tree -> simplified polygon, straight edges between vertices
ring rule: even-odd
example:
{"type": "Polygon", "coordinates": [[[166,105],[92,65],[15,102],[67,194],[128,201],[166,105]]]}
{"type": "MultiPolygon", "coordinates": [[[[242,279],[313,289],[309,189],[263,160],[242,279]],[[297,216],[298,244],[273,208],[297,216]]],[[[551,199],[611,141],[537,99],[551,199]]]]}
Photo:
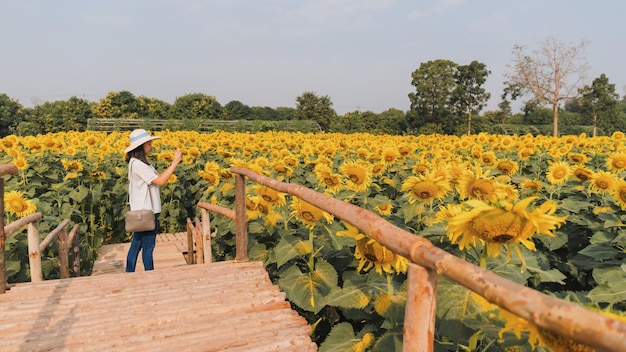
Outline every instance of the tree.
{"type": "Polygon", "coordinates": [[[607,122],[611,116],[616,117],[619,113],[618,107],[619,105],[619,96],[615,91],[615,84],[610,84],[608,79],[605,74],[601,74],[598,78],[594,79],[592,85],[583,87],[580,91],[581,95],[580,99],[578,100],[581,111],[582,114],[591,115],[593,126],[593,130],[592,134],[595,138],[597,134],[598,119],[600,116],[601,122],[607,122]]]}
{"type": "Polygon", "coordinates": [[[486,65],[473,60],[469,65],[463,66],[458,66],[455,74],[456,86],[452,94],[452,98],[453,104],[460,114],[466,114],[468,123],[467,135],[471,135],[472,114],[478,114],[485,106],[491,95],[486,92],[483,86],[486,81],[487,77],[491,72],[486,69],[486,65]]]}
{"type": "Polygon", "coordinates": [[[23,116],[23,106],[16,100],[11,99],[9,96],[3,93],[4,94],[0,94],[0,137],[2,137],[15,133],[18,125],[22,120],[23,116]]]}
{"type": "Polygon", "coordinates": [[[508,66],[510,71],[506,73],[507,80],[505,84],[507,88],[522,95],[531,95],[532,99],[540,103],[544,103],[552,106],[553,116],[553,135],[558,136],[558,114],[561,101],[576,97],[578,93],[578,89],[584,82],[588,68],[584,56],[584,51],[589,42],[583,40],[577,45],[569,46],[553,37],[549,37],[540,43],[539,49],[533,50],[530,55],[526,53],[526,48],[519,45],[514,46],[513,52],[514,56],[514,64],[508,66]]]}
{"type": "Polygon", "coordinates": [[[297,118],[300,120],[314,120],[319,124],[322,131],[329,131],[331,122],[337,118],[337,113],[332,107],[333,104],[328,96],[317,96],[317,94],[313,92],[305,92],[296,98],[296,104],[297,118]]]}
{"type": "Polygon", "coordinates": [[[417,129],[425,125],[429,125],[428,130],[436,131],[441,130],[445,133],[453,134],[457,126],[460,122],[459,118],[454,113],[452,98],[451,94],[456,89],[456,72],[458,65],[450,60],[435,60],[420,64],[420,67],[412,73],[412,80],[411,84],[415,87],[416,91],[409,94],[409,98],[411,102],[410,109],[411,113],[407,113],[407,122],[410,128],[417,129]]]}
{"type": "MultiPolygon", "coordinates": [[[[46,102],[40,105],[35,106],[26,117],[24,126],[20,125],[20,129],[22,134],[32,129],[31,123],[35,123],[39,130],[38,133],[52,133],[64,131],[84,131],[87,124],[87,120],[93,116],[91,105],[87,100],[73,96],[67,101],[46,102]]],[[[28,134],[32,134],[31,130],[28,134]]]]}
{"type": "Polygon", "coordinates": [[[171,104],[161,100],[144,96],[137,97],[137,99],[139,118],[146,119],[167,119],[169,116],[169,111],[171,104]]]}
{"type": "Polygon", "coordinates": [[[134,119],[139,118],[140,107],[137,98],[131,93],[127,91],[123,91],[119,92],[109,92],[106,97],[101,99],[97,104],[92,105],[92,110],[94,117],[101,118],[128,119],[134,119]]]}
{"type": "Polygon", "coordinates": [[[194,119],[210,119],[214,120],[223,119],[222,107],[217,101],[215,97],[199,93],[192,93],[177,98],[170,108],[170,117],[177,120],[194,119]]]}
{"type": "Polygon", "coordinates": [[[278,113],[272,108],[267,106],[261,107],[263,106],[253,106],[255,107],[251,107],[251,115],[252,119],[258,120],[273,121],[278,120],[278,113]]]}
{"type": "Polygon", "coordinates": [[[224,114],[226,120],[246,120],[250,119],[252,114],[252,110],[249,106],[244,104],[239,101],[234,100],[229,102],[225,105],[223,110],[224,114]]]}

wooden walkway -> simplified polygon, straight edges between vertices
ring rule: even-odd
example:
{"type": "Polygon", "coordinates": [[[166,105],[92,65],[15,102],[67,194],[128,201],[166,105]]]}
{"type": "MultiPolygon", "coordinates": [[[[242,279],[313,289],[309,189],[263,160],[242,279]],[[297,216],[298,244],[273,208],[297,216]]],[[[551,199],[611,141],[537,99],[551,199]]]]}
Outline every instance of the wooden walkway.
{"type": "MultiPolygon", "coordinates": [[[[102,254],[108,262],[99,261],[99,269],[91,276],[16,285],[0,297],[0,351],[293,351],[317,351],[317,346],[310,339],[311,330],[305,319],[292,310],[283,293],[271,281],[261,262],[217,262],[208,264],[186,265],[184,259],[169,258],[169,251],[176,246],[172,241],[160,241],[155,248],[155,271],[124,272],[125,251],[122,246],[104,248],[102,254]]],[[[178,257],[184,257],[179,250],[178,257]]]]}

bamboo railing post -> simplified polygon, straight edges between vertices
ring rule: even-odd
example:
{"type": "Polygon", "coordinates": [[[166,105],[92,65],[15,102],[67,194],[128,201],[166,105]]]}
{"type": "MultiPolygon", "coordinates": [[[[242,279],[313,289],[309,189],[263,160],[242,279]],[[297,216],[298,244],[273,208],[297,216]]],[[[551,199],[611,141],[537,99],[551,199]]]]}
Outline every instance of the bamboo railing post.
{"type": "Polygon", "coordinates": [[[206,263],[212,263],[211,237],[210,220],[209,214],[207,210],[201,207],[201,225],[203,248],[203,252],[204,252],[203,256],[206,263]]]}
{"type": "Polygon", "coordinates": [[[408,270],[407,285],[407,300],[405,308],[405,314],[403,330],[403,351],[429,352],[433,351],[435,324],[436,300],[436,293],[438,277],[436,271],[422,267],[413,263],[409,263],[408,270]]]}
{"type": "Polygon", "coordinates": [[[188,252],[187,261],[188,265],[191,265],[195,263],[194,257],[193,242],[193,224],[192,224],[190,219],[188,217],[186,226],[187,230],[187,247],[188,252]]]}
{"type": "Polygon", "coordinates": [[[43,277],[41,259],[39,239],[39,221],[34,221],[36,222],[29,223],[27,227],[27,233],[28,249],[30,270],[31,278],[31,282],[39,282],[43,281],[43,277]]]}
{"type": "Polygon", "coordinates": [[[247,246],[247,231],[246,208],[246,203],[245,176],[240,174],[235,174],[235,215],[236,219],[235,223],[236,229],[236,261],[248,261],[247,246]]]}
{"type": "Polygon", "coordinates": [[[68,239],[68,249],[71,242],[73,249],[73,267],[74,277],[80,277],[80,240],[78,235],[78,231],[79,225],[75,224],[70,232],[68,239]]]}
{"type": "Polygon", "coordinates": [[[60,279],[69,278],[69,250],[67,240],[67,227],[64,227],[58,234],[57,240],[59,255],[58,253],[59,268],[60,279]]]}
{"type": "Polygon", "coordinates": [[[2,164],[0,167],[0,253],[0,294],[5,293],[6,291],[6,280],[7,282],[6,274],[5,251],[5,243],[6,237],[4,229],[5,222],[4,215],[5,210],[4,205],[4,179],[1,175],[8,174],[15,175],[19,172],[16,166],[12,164],[2,164]]]}
{"type": "Polygon", "coordinates": [[[195,225],[193,233],[194,234],[194,238],[196,245],[196,263],[200,264],[204,264],[205,262],[203,246],[203,240],[201,232],[201,225],[199,220],[198,217],[195,217],[194,220],[195,225]]]}

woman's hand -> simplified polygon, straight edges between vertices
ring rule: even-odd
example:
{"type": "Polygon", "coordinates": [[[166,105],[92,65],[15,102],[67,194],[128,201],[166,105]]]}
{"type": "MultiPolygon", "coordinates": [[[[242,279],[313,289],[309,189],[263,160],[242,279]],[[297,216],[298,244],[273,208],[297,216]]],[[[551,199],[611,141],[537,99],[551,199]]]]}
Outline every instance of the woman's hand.
{"type": "Polygon", "coordinates": [[[182,153],[180,149],[178,148],[174,151],[173,162],[171,163],[175,164],[179,164],[182,159],[182,153]]]}

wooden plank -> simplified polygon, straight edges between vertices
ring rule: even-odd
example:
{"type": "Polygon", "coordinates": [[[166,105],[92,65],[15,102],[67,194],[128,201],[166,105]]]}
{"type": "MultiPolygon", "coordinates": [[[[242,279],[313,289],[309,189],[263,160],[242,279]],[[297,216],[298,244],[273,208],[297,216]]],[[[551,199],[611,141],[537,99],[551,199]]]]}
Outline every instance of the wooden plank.
{"type": "Polygon", "coordinates": [[[112,274],[19,284],[0,297],[0,329],[3,333],[2,351],[111,351],[316,351],[317,347],[310,339],[311,330],[305,319],[292,310],[283,293],[271,281],[261,262],[235,262],[234,261],[164,268],[158,270],[129,273],[120,272],[112,274]]]}

